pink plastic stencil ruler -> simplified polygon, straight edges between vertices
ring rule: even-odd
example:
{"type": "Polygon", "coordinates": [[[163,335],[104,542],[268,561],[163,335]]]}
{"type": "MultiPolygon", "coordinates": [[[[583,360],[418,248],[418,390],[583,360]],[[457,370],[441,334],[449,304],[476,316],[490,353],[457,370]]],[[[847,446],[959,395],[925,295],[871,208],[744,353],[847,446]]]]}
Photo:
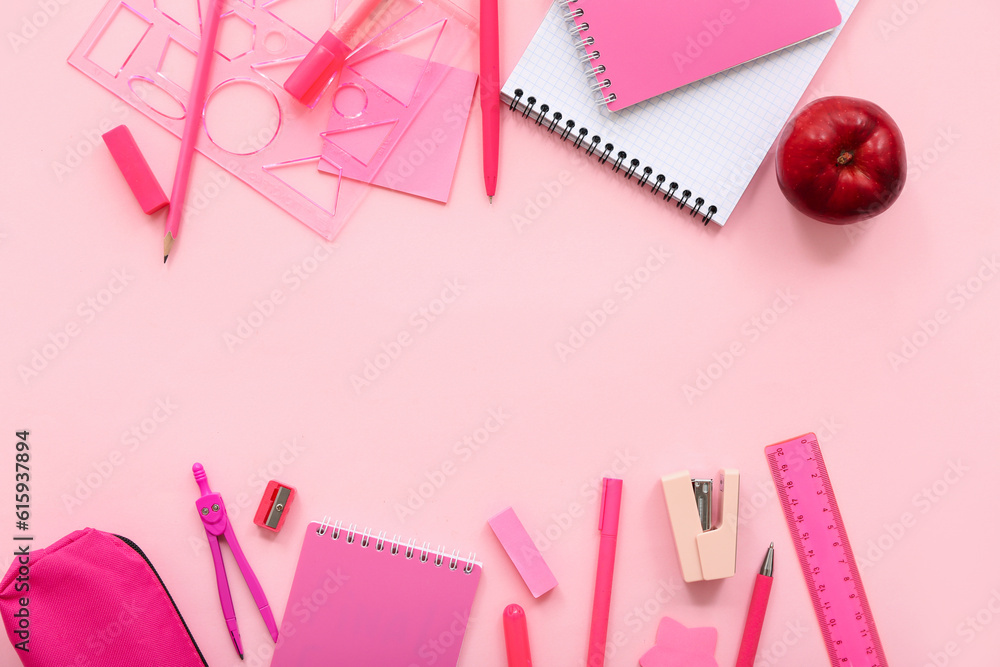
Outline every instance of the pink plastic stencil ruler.
{"type": "MultiPolygon", "coordinates": [[[[200,44],[202,0],[108,0],[69,57],[69,63],[168,131],[181,137],[188,112],[201,117],[196,149],[324,237],[332,240],[371,188],[368,183],[349,178],[335,156],[323,155],[331,108],[349,116],[356,126],[385,122],[385,113],[367,102],[408,91],[405,101],[408,117],[414,117],[435,90],[427,85],[425,73],[456,64],[477,33],[476,21],[447,0],[395,0],[373,29],[379,32],[351,55],[347,63],[371,78],[343,83],[337,75],[314,111],[289,95],[282,84],[314,44],[301,30],[318,37],[345,3],[334,0],[222,0],[218,42],[212,57],[208,94],[202,108],[188,109],[191,82],[200,44]],[[409,70],[379,79],[370,72],[401,53],[408,56],[409,70]],[[310,14],[310,20],[289,21],[299,14],[310,14]],[[411,92],[426,91],[421,97],[411,92]]],[[[400,139],[406,127],[388,126],[382,135],[367,138],[366,168],[375,173],[397,147],[410,153],[400,139]]],[[[192,193],[184,217],[199,214],[197,193],[192,193]]],[[[206,186],[201,199],[213,198],[206,186]]],[[[464,131],[464,124],[448,133],[464,131]]]]}
{"type": "Polygon", "coordinates": [[[831,663],[835,667],[888,667],[866,595],[816,436],[809,433],[802,436],[766,447],[765,453],[820,626],[831,663]]]}

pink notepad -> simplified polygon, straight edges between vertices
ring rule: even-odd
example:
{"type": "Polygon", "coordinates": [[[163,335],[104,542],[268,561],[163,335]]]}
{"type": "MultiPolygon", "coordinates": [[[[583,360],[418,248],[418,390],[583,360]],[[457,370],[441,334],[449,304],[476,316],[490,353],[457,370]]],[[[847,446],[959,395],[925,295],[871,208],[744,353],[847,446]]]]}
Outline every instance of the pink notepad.
{"type": "Polygon", "coordinates": [[[566,5],[576,24],[573,33],[579,35],[580,47],[586,50],[596,77],[595,88],[600,90],[609,109],[616,111],[831,30],[840,24],[841,16],[834,0],[569,0],[566,5]]]}
{"type": "Polygon", "coordinates": [[[311,665],[401,667],[455,667],[481,573],[481,565],[472,558],[463,558],[456,552],[438,552],[412,542],[397,541],[335,524],[312,522],[307,529],[271,665],[275,667],[302,667],[311,665]]]}
{"type": "Polygon", "coordinates": [[[412,64],[414,58],[387,50],[374,57],[343,69],[330,114],[319,169],[328,173],[342,172],[343,177],[442,202],[448,201],[478,76],[472,72],[434,62],[412,64]],[[407,105],[387,94],[365,96],[365,114],[344,113],[338,104],[342,92],[354,93],[368,88],[397,90],[405,87],[416,71],[420,81],[407,105]],[[387,157],[374,160],[390,137],[396,143],[387,157]]]}

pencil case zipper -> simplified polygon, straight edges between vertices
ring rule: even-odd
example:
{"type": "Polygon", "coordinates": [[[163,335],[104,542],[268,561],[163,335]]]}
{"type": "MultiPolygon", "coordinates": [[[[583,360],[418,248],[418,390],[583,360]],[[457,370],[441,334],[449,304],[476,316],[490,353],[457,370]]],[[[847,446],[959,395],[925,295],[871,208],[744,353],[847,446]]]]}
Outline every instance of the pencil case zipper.
{"type": "Polygon", "coordinates": [[[197,652],[204,666],[208,667],[208,664],[203,654],[173,598],[162,579],[149,559],[138,545],[126,537],[116,534],[113,535],[122,541],[139,555],[146,563],[154,575],[170,601],[177,616],[181,622],[197,652]]]}

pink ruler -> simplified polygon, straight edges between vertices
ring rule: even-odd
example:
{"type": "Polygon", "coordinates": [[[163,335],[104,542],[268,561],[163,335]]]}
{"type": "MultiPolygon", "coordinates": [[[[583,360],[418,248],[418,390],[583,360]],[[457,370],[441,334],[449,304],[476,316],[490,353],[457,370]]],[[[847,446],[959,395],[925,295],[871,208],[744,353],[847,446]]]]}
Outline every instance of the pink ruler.
{"type": "Polygon", "coordinates": [[[820,626],[831,663],[835,667],[888,667],[855,560],[816,436],[810,433],[766,448],[765,453],[820,626]]]}

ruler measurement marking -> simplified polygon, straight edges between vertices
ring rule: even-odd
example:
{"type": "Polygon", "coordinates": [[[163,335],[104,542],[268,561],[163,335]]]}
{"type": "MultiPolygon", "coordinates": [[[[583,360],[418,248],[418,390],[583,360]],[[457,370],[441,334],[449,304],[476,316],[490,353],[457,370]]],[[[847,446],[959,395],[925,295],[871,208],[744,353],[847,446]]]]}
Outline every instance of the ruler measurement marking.
{"type": "Polygon", "coordinates": [[[838,667],[887,667],[860,574],[818,442],[813,434],[767,447],[766,455],[814,608],[831,662],[838,667]]]}
{"type": "MultiPolygon", "coordinates": [[[[806,552],[806,548],[799,531],[795,525],[797,521],[790,511],[785,513],[786,522],[791,534],[801,568],[805,577],[808,590],[815,610],[822,608],[822,600],[818,591],[818,585],[813,575],[806,552]]],[[[777,461],[777,454],[768,454],[772,475],[776,480],[784,477],[777,461]]],[[[828,625],[823,618],[820,618],[820,629],[827,647],[832,646],[834,641],[828,625]]],[[[783,507],[792,508],[792,504],[785,485],[778,484],[779,496],[783,507]]],[[[795,507],[802,503],[797,499],[795,499],[795,507]]]]}

